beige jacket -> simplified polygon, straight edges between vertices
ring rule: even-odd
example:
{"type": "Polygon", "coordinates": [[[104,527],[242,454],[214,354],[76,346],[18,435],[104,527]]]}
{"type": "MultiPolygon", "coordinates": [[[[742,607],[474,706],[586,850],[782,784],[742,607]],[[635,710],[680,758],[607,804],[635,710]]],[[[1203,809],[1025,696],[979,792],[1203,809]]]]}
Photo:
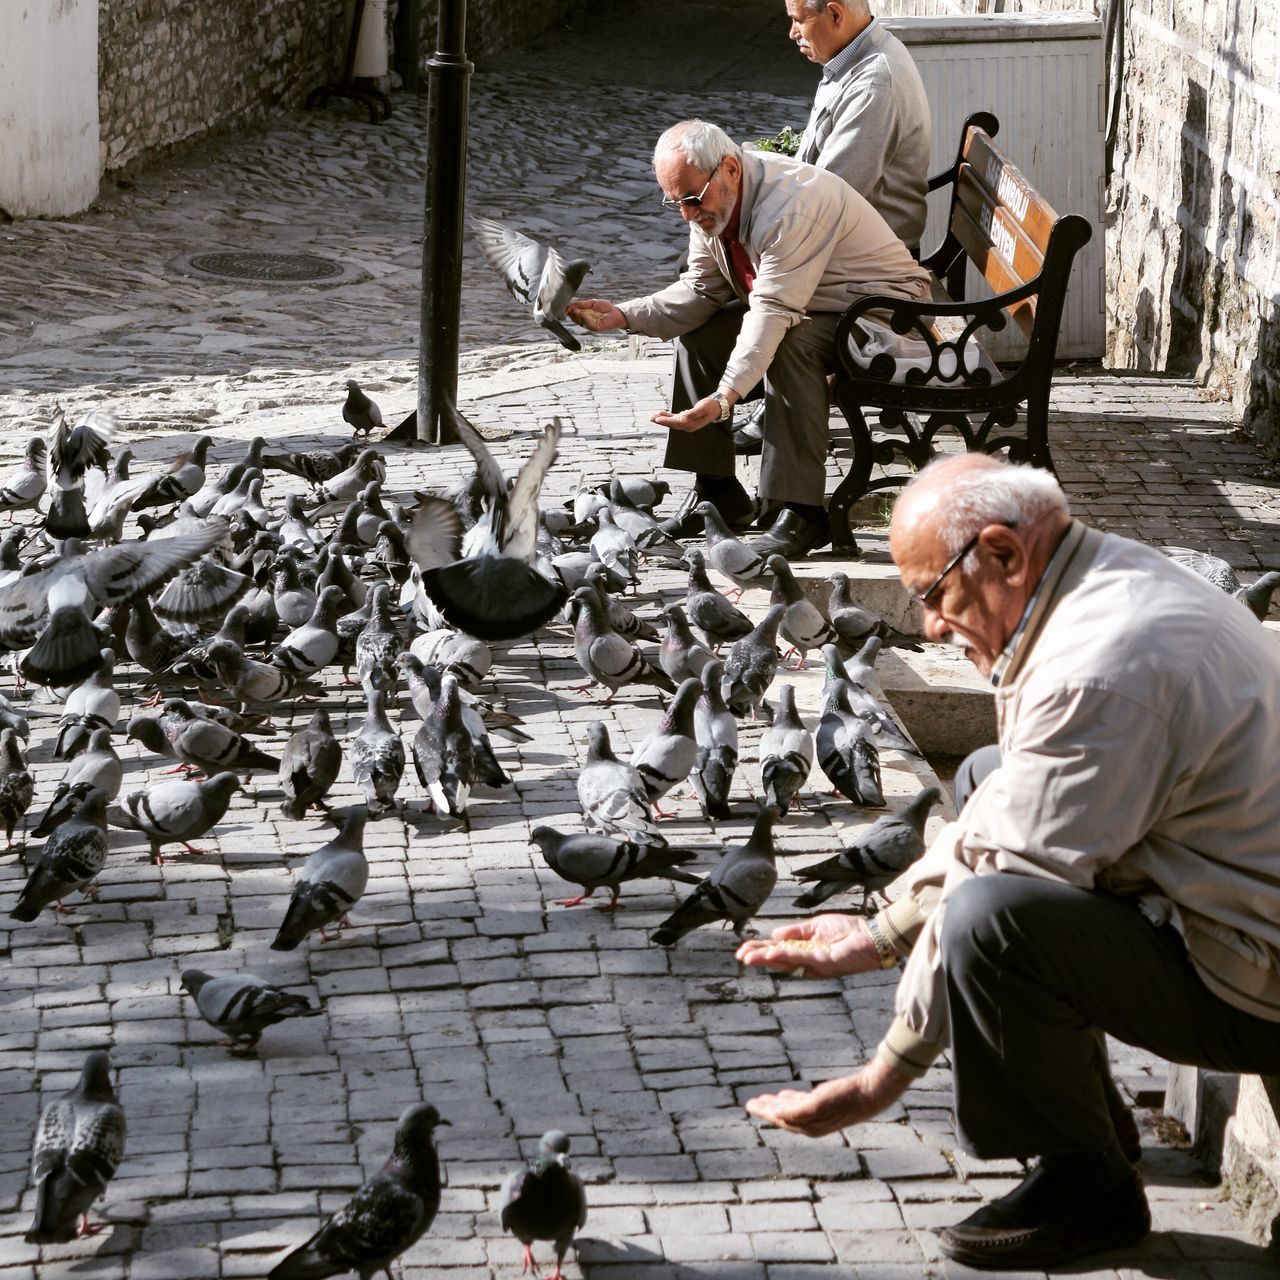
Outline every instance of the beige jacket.
{"type": "Polygon", "coordinates": [[[947,1041],[948,1028],[937,938],[948,894],[967,877],[999,872],[1048,877],[1082,887],[1139,898],[1150,918],[1177,926],[1201,979],[1223,1000],[1254,1015],[1280,1022],[1280,747],[1280,641],[1242,605],[1152,548],[1076,524],[1050,568],[1026,629],[999,676],[996,701],[1002,764],[974,793],[961,816],[941,831],[911,875],[907,893],[884,914],[897,951],[910,954],[897,994],[897,1018],[877,1052],[901,1071],[920,1075],[947,1041]]]}
{"type": "Polygon", "coordinates": [[[918,300],[929,295],[929,276],[865,199],[834,174],[780,155],[747,151],[743,153],[742,206],[738,236],[757,272],[750,296],[737,289],[722,241],[690,223],[689,266],[675,282],[656,293],[619,304],[631,330],[668,339],[696,329],[722,308],[738,300],[749,302],[748,311],[720,385],[745,395],[762,379],[787,331],[809,312],[843,312],[854,300],[871,293],[918,300]]]}

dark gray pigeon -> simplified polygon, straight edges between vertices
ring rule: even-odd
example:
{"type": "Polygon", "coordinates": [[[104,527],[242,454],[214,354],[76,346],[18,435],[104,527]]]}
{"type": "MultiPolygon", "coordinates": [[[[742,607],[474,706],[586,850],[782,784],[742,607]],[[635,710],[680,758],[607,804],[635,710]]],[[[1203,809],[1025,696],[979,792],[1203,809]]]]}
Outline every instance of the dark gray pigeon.
{"type": "Polygon", "coordinates": [[[631,764],[620,760],[614,755],[606,726],[601,721],[589,725],[587,761],[578,772],[577,791],[587,825],[594,830],[647,847],[666,847],[667,842],[655,826],[651,804],[641,775],[631,764]]]}
{"type": "MultiPolygon", "coordinates": [[[[474,704],[474,695],[465,695],[459,687],[459,717],[471,740],[475,781],[487,786],[500,787],[508,785],[511,781],[500,765],[494,752],[483,715],[474,704]]],[[[412,653],[401,653],[397,660],[400,671],[404,675],[414,708],[425,725],[437,715],[437,707],[441,700],[443,671],[434,664],[425,664],[412,653]]],[[[528,736],[522,734],[521,739],[528,741],[528,736]]]]}
{"type": "Polygon", "coordinates": [[[730,816],[728,799],[738,759],[738,723],[721,696],[720,687],[723,665],[719,659],[714,659],[704,670],[704,690],[694,709],[694,727],[697,752],[690,778],[707,817],[722,818],[730,816]]]}
{"type": "Polygon", "coordinates": [[[578,663],[591,680],[609,690],[605,703],[610,702],[618,690],[631,683],[652,685],[674,694],[677,685],[667,674],[658,668],[632,643],[613,629],[594,588],[581,586],[573,594],[574,650],[578,663]]]}
{"type": "Polygon", "coordinates": [[[815,735],[817,760],[823,772],[836,790],[857,805],[882,808],[885,802],[881,784],[879,755],[868,723],[853,712],[849,702],[849,683],[838,679],[826,684],[824,710],[815,735]]]}
{"type": "Polygon", "coordinates": [[[729,923],[739,938],[752,917],[762,908],[776,885],[777,873],[772,831],[778,811],[766,806],[760,810],[749,839],[742,846],[732,846],[695,890],[651,936],[652,943],[665,947],[674,946],[683,936],[704,925],[719,922],[729,923]]]}
{"type": "Polygon", "coordinates": [[[858,604],[852,597],[850,581],[846,574],[837,571],[828,576],[827,581],[832,587],[828,602],[828,615],[837,634],[837,643],[846,649],[857,650],[872,636],[879,638],[884,644],[917,652],[923,647],[910,637],[893,629],[880,616],[858,604]]]}
{"type": "Polygon", "coordinates": [[[161,727],[174,753],[179,760],[202,771],[209,777],[227,770],[245,774],[255,770],[279,773],[281,760],[263,751],[250,740],[220,722],[197,716],[194,710],[183,698],[169,698],[163,703],[159,719],[161,727]]]}
{"type": "Polygon", "coordinates": [[[349,746],[348,753],[353,779],[364,793],[370,818],[379,818],[394,807],[405,769],[405,754],[403,742],[397,729],[391,725],[387,715],[387,693],[374,689],[367,692],[367,714],[358,733],[349,746]]]}
{"type": "Polygon", "coordinates": [[[125,1116],[111,1084],[108,1054],[97,1050],[86,1057],[78,1083],[62,1097],[44,1107],[33,1145],[32,1173],[36,1188],[36,1204],[32,1225],[24,1237],[28,1244],[65,1243],[91,1232],[87,1218],[89,1208],[105,1190],[122,1158],[126,1135],[125,1116]]]}
{"type": "Polygon", "coordinates": [[[142,832],[148,838],[152,864],[163,865],[162,846],[171,843],[181,843],[189,854],[199,855],[205,852],[190,843],[209,833],[225,815],[234,794],[243,789],[240,780],[234,772],[221,772],[208,779],[196,781],[180,780],[166,781],[129,794],[118,804],[107,809],[107,820],[114,827],[142,832]]]}
{"type": "Polygon", "coordinates": [[[342,410],[343,420],[353,428],[353,439],[368,438],[373,430],[379,429],[384,424],[380,407],[366,395],[355,380],[346,380],[347,395],[342,410]]]}
{"type": "Polygon", "coordinates": [[[809,777],[814,757],[814,743],[812,735],[802,722],[796,707],[794,686],[785,682],[779,687],[777,705],[772,723],[763,733],[760,744],[760,763],[764,803],[778,809],[783,816],[793,803],[800,804],[799,793],[809,777]]]}
{"type": "Polygon", "coordinates": [[[286,744],[281,757],[278,778],[284,797],[280,810],[284,817],[295,820],[303,819],[307,809],[314,806],[329,811],[324,799],[336,780],[341,767],[342,749],[332,730],[329,714],[323,709],[318,709],[304,728],[295,732],[286,744]]]}
{"type": "Polygon", "coordinates": [[[581,345],[565,326],[565,308],[577,292],[591,264],[582,258],[566,262],[557,251],[495,220],[475,217],[472,222],[479,246],[486,261],[498,274],[512,296],[532,307],[534,321],[553,335],[570,351],[580,351],[581,345]]]}
{"type": "Polygon", "coordinates": [[[336,923],[335,937],[348,925],[347,912],[360,898],[368,885],[369,867],[362,847],[367,810],[362,804],[350,807],[343,816],[341,830],[332,840],[310,854],[298,873],[285,916],[270,949],[280,951],[293,951],[310,931],[319,930],[321,942],[331,941],[326,927],[336,923]]]}
{"type": "Polygon", "coordinates": [[[448,1121],[442,1119],[434,1106],[420,1102],[407,1108],[398,1120],[393,1151],[388,1160],[307,1242],[290,1253],[270,1271],[268,1280],[318,1280],[355,1271],[362,1280],[370,1280],[379,1271],[391,1276],[390,1264],[426,1232],[438,1211],[440,1199],[440,1166],[432,1131],[448,1121]]]}
{"type": "Polygon", "coordinates": [[[37,856],[18,901],[10,914],[13,919],[26,922],[34,921],[44,907],[53,903],[57,912],[65,911],[61,899],[79,888],[90,898],[96,890],[89,885],[105,864],[107,856],[106,795],[97,789],[90,789],[75,812],[52,832],[37,856]]]}
{"type": "Polygon", "coordinates": [[[836,641],[837,634],[830,620],[819,606],[808,598],[796,579],[788,561],[782,555],[774,554],[769,556],[766,562],[774,577],[770,604],[785,604],[786,610],[779,630],[781,635],[792,647],[802,665],[809,650],[836,641]]]}
{"type": "Polygon", "coordinates": [[[324,1011],[303,996],[287,992],[250,973],[215,975],[191,967],[183,971],[181,977],[182,986],[193,998],[202,1018],[211,1026],[229,1037],[229,1047],[234,1056],[250,1056],[255,1052],[259,1039],[266,1028],[289,1018],[318,1016],[324,1011]]]}
{"type": "Polygon", "coordinates": [[[767,612],[751,633],[734,642],[726,659],[721,681],[722,696],[734,715],[743,718],[749,711],[755,719],[761,715],[768,720],[771,716],[764,699],[778,669],[779,657],[776,645],[779,629],[786,610],[786,605],[774,604],[767,612]]]}
{"type": "Polygon", "coordinates": [[[459,689],[455,677],[446,673],[440,679],[440,694],[429,717],[425,718],[413,741],[413,756],[420,783],[426,790],[435,813],[446,813],[461,820],[466,830],[470,830],[468,807],[471,789],[476,780],[475,757],[471,735],[463,723],[459,689]]]}
{"type": "Polygon", "coordinates": [[[857,887],[864,891],[860,911],[866,912],[870,893],[880,893],[922,855],[925,849],[923,834],[931,809],[941,798],[940,789],[931,786],[922,790],[901,813],[882,816],[839,854],[818,863],[799,868],[794,873],[798,881],[813,882],[813,887],[796,899],[796,906],[802,909],[816,908],[841,891],[857,887]]]}
{"type": "Polygon", "coordinates": [[[542,1136],[537,1156],[526,1168],[512,1172],[503,1183],[498,1200],[501,1224],[524,1246],[522,1272],[536,1269],[531,1247],[534,1241],[552,1241],[556,1252],[556,1263],[547,1280],[561,1280],[563,1260],[577,1232],[585,1225],[587,1210],[585,1190],[581,1181],[570,1169],[568,1154],[570,1147],[569,1137],[561,1130],[550,1130],[542,1136]]]}
{"type": "Polygon", "coordinates": [[[6,851],[13,848],[13,830],[25,817],[34,797],[34,780],[29,770],[19,737],[13,728],[0,729],[0,821],[4,825],[6,837],[6,851]]]}
{"type": "Polygon", "coordinates": [[[703,692],[703,683],[695,677],[682,682],[657,727],[635,750],[631,762],[641,777],[649,799],[658,817],[671,816],[661,812],[657,802],[677,785],[687,779],[697,759],[698,747],[694,733],[694,714],[696,705],[703,692]]]}
{"type": "Polygon", "coordinates": [[[371,587],[368,598],[370,617],[355,640],[355,663],[358,676],[367,693],[372,690],[388,691],[395,688],[398,675],[396,659],[404,645],[391,611],[389,586],[383,582],[371,587]]]}
{"type": "Polygon", "coordinates": [[[695,547],[686,552],[685,558],[689,566],[689,575],[685,609],[689,622],[700,629],[713,646],[730,643],[748,634],[754,628],[751,620],[724,596],[713,588],[707,575],[703,553],[695,547]]]}
{"type": "Polygon", "coordinates": [[[585,584],[596,589],[611,625],[619,634],[632,641],[657,641],[660,635],[650,622],[637,616],[627,605],[610,594],[607,583],[609,571],[603,563],[594,561],[586,567],[585,584]]]}
{"type": "Polygon", "coordinates": [[[300,694],[318,695],[323,692],[321,686],[273,665],[247,657],[241,647],[229,639],[218,639],[207,647],[206,656],[216,672],[222,688],[245,708],[266,708],[300,694]]]}
{"type": "Polygon", "coordinates": [[[679,603],[671,603],[663,610],[668,628],[659,648],[658,662],[671,679],[677,682],[690,678],[701,678],[703,670],[714,658],[713,652],[698,641],[691,630],[684,610],[679,603]]]}
{"type": "Polygon", "coordinates": [[[644,846],[614,836],[593,834],[565,834],[547,826],[537,826],[531,833],[531,841],[538,845],[549,868],[566,881],[581,886],[582,893],[561,903],[567,907],[576,906],[592,895],[597,888],[608,887],[612,901],[596,910],[610,913],[618,907],[620,885],[633,879],[664,878],[690,884],[700,883],[700,876],[680,869],[697,855],[691,850],[644,846]]]}

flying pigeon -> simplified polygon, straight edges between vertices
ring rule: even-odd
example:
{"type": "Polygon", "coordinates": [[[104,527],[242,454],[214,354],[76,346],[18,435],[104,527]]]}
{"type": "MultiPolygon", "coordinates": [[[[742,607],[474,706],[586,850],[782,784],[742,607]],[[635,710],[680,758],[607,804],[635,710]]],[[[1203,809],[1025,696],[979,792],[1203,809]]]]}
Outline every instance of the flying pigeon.
{"type": "Polygon", "coordinates": [[[534,321],[556,337],[565,348],[576,353],[582,345],[565,327],[565,308],[577,292],[591,264],[580,258],[566,263],[557,251],[499,222],[484,218],[474,218],[473,225],[481,251],[487,263],[499,274],[508,290],[517,300],[532,306],[534,321]]]}
{"type": "Polygon", "coordinates": [[[313,806],[329,809],[324,800],[339,774],[343,749],[333,733],[328,712],[319,708],[306,726],[292,735],[283,749],[279,769],[279,784],[284,796],[280,811],[286,818],[297,820],[303,818],[307,809],[313,806]]]}
{"type": "Polygon", "coordinates": [[[57,911],[64,911],[61,898],[78,889],[91,897],[94,890],[86,887],[105,865],[107,853],[106,814],[106,795],[97,789],[91,789],[74,814],[52,832],[37,856],[17,903],[10,913],[12,918],[25,922],[34,921],[45,906],[54,903],[57,911]]]}
{"type": "Polygon", "coordinates": [[[49,537],[56,540],[88,538],[91,532],[84,501],[86,469],[94,466],[106,471],[110,461],[109,444],[115,433],[115,421],[111,414],[97,409],[90,411],[74,429],[68,428],[62,408],[57,406],[49,436],[49,468],[53,481],[49,510],[45,522],[45,530],[49,537]]]}
{"type": "Polygon", "coordinates": [[[191,995],[202,1018],[211,1026],[229,1037],[229,1047],[234,1056],[252,1056],[265,1028],[290,1018],[319,1016],[324,1011],[300,995],[289,993],[250,973],[213,975],[196,968],[183,970],[181,977],[182,987],[191,995]]]}
{"type": "Polygon", "coordinates": [[[531,1247],[534,1241],[553,1241],[556,1253],[556,1265],[546,1280],[561,1280],[563,1259],[576,1234],[585,1224],[587,1213],[585,1190],[581,1181],[570,1169],[568,1155],[571,1140],[562,1130],[550,1130],[541,1137],[538,1156],[525,1168],[512,1172],[504,1182],[499,1194],[499,1214],[502,1225],[524,1246],[522,1272],[535,1268],[531,1247]]]}
{"type": "Polygon", "coordinates": [[[322,943],[330,940],[326,927],[336,922],[335,936],[348,926],[347,912],[363,895],[368,882],[369,868],[363,849],[366,808],[355,804],[344,813],[340,832],[329,842],[310,854],[299,872],[284,919],[271,946],[274,951],[293,951],[310,931],[319,930],[322,943]]]}
{"type": "Polygon", "coordinates": [[[610,904],[595,909],[610,913],[618,907],[619,890],[622,883],[645,878],[664,878],[690,884],[698,884],[701,878],[680,868],[696,856],[692,851],[667,847],[645,846],[609,835],[584,834],[564,834],[548,826],[537,826],[531,833],[531,841],[538,845],[549,868],[566,881],[581,886],[582,893],[561,903],[567,907],[576,906],[602,887],[610,888],[610,904]]]}
{"type": "Polygon", "coordinates": [[[383,425],[382,413],[378,405],[366,395],[355,380],[346,380],[347,395],[342,410],[343,420],[353,428],[353,439],[368,438],[371,432],[383,425]]]}
{"type": "Polygon", "coordinates": [[[704,668],[704,690],[694,709],[694,727],[697,752],[690,780],[707,817],[722,818],[730,816],[728,799],[738,759],[738,723],[721,696],[720,687],[723,665],[719,659],[715,659],[704,668]]]}
{"type": "Polygon", "coordinates": [[[760,745],[760,762],[764,803],[775,808],[784,816],[792,803],[799,803],[799,792],[809,777],[814,757],[813,736],[804,725],[797,712],[794,686],[784,683],[778,689],[778,702],[773,721],[762,734],[760,745]]]}

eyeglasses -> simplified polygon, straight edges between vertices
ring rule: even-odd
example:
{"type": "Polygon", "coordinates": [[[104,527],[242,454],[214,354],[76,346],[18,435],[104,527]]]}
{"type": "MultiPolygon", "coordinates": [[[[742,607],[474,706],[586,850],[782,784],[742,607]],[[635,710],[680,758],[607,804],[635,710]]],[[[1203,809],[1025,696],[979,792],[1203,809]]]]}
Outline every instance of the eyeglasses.
{"type": "MultiPolygon", "coordinates": [[[[929,587],[923,591],[911,593],[923,609],[931,609],[930,599],[938,590],[946,578],[976,546],[987,525],[983,528],[978,530],[948,562],[929,587]]],[[[1017,526],[1009,522],[999,522],[1011,529],[1017,526]]]]}
{"type": "Polygon", "coordinates": [[[720,167],[718,162],[701,191],[695,195],[691,195],[674,198],[663,197],[661,203],[664,208],[675,211],[685,208],[700,208],[706,193],[720,167]]]}

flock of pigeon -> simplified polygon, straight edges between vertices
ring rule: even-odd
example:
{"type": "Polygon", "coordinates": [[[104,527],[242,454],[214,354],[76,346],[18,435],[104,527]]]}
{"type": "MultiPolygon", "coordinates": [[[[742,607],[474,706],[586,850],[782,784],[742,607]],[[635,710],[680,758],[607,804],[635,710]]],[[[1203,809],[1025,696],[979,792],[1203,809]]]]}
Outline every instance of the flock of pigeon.
{"type": "MultiPolygon", "coordinates": [[[[328,813],[338,831],[304,860],[271,948],[285,951],[338,935],[368,884],[365,823],[422,808],[467,828],[473,789],[509,784],[491,738],[529,739],[518,718],[476,692],[493,665],[492,644],[567,623],[582,673],[610,699],[636,686],[659,689],[666,709],[656,729],[626,760],[614,753],[603,721],[591,725],[586,761],[577,776],[585,833],[538,826],[531,835],[550,869],[579,890],[566,906],[607,888],[613,910],[623,883],[656,876],[693,887],[651,939],[667,948],[698,927],[724,922],[740,935],[776,887],[774,827],[800,799],[815,757],[834,789],[858,806],[883,807],[879,750],[916,751],[882,700],[873,665],[882,642],[907,643],[850,598],[847,581],[834,574],[829,610],[810,602],[781,556],[762,554],[731,534],[712,505],[702,504],[706,547],[682,544],[655,510],[669,492],[662,482],[615,479],[599,490],[582,483],[569,508],[540,507],[541,484],[555,457],[561,423],[549,424],[512,482],[462,415],[454,423],[476,466],[468,481],[445,493],[387,493],[384,460],[367,438],[382,416],[354,382],[343,415],[362,436],[341,449],[286,453],[259,438],[215,474],[205,436],[161,474],[131,475],[129,448],[112,453],[113,420],[96,410],[72,428],[59,410],[49,436],[32,438],[22,466],[0,478],[0,510],[25,519],[0,544],[0,634],[26,698],[0,701],[0,812],[9,840],[26,824],[40,847],[17,846],[27,880],[8,914],[21,923],[74,910],[63,901],[79,889],[89,900],[108,857],[110,827],[142,833],[156,865],[214,832],[252,773],[274,775],[284,817],[328,813]],[[659,801],[688,780],[708,817],[727,816],[738,763],[738,726],[746,716],[762,723],[758,812],[751,834],[700,873],[692,869],[698,850],[672,847],[661,831],[659,801]],[[359,681],[368,712],[355,735],[340,741],[323,705],[281,745],[270,715],[292,713],[335,666],[359,681]],[[688,569],[687,597],[662,611],[663,636],[624,601],[648,562],[688,569]],[[825,705],[815,735],[798,716],[793,685],[779,681],[781,643],[800,664],[816,649],[826,664],[825,705]],[[178,776],[129,792],[117,746],[122,738],[178,776]],[[756,623],[711,584],[709,567],[743,588],[771,588],[772,604],[756,623]],[[28,715],[61,715],[51,763],[27,762],[28,715]],[[365,801],[331,813],[326,798],[345,765],[365,801]],[[47,809],[31,824],[36,767],[60,771],[47,809]],[[396,718],[403,690],[421,722],[407,748],[396,718]],[[152,696],[125,711],[115,672],[128,661],[132,688],[152,696]],[[404,783],[409,757],[422,791],[411,801],[404,783]]],[[[404,1112],[387,1165],[270,1274],[276,1280],[382,1269],[427,1230],[440,1200],[440,1171],[432,1134],[446,1120],[425,1103],[404,1112]]],[[[44,1109],[35,1143],[36,1210],[28,1242],[59,1243],[78,1235],[122,1156],[126,1128],[104,1053],[91,1053],[76,1087],[44,1109]]],[[[509,1178],[500,1196],[502,1222],[526,1247],[551,1240],[559,1265],[587,1213],[582,1184],[569,1170],[567,1136],[549,1132],[535,1161],[509,1178]]],[[[923,850],[922,828],[939,793],[927,788],[902,813],[883,816],[846,850],[796,873],[810,885],[801,905],[817,905],[845,889],[880,892],[923,850]]],[[[323,1010],[255,974],[186,968],[181,986],[235,1054],[252,1054],[266,1027],[323,1010]]]]}

